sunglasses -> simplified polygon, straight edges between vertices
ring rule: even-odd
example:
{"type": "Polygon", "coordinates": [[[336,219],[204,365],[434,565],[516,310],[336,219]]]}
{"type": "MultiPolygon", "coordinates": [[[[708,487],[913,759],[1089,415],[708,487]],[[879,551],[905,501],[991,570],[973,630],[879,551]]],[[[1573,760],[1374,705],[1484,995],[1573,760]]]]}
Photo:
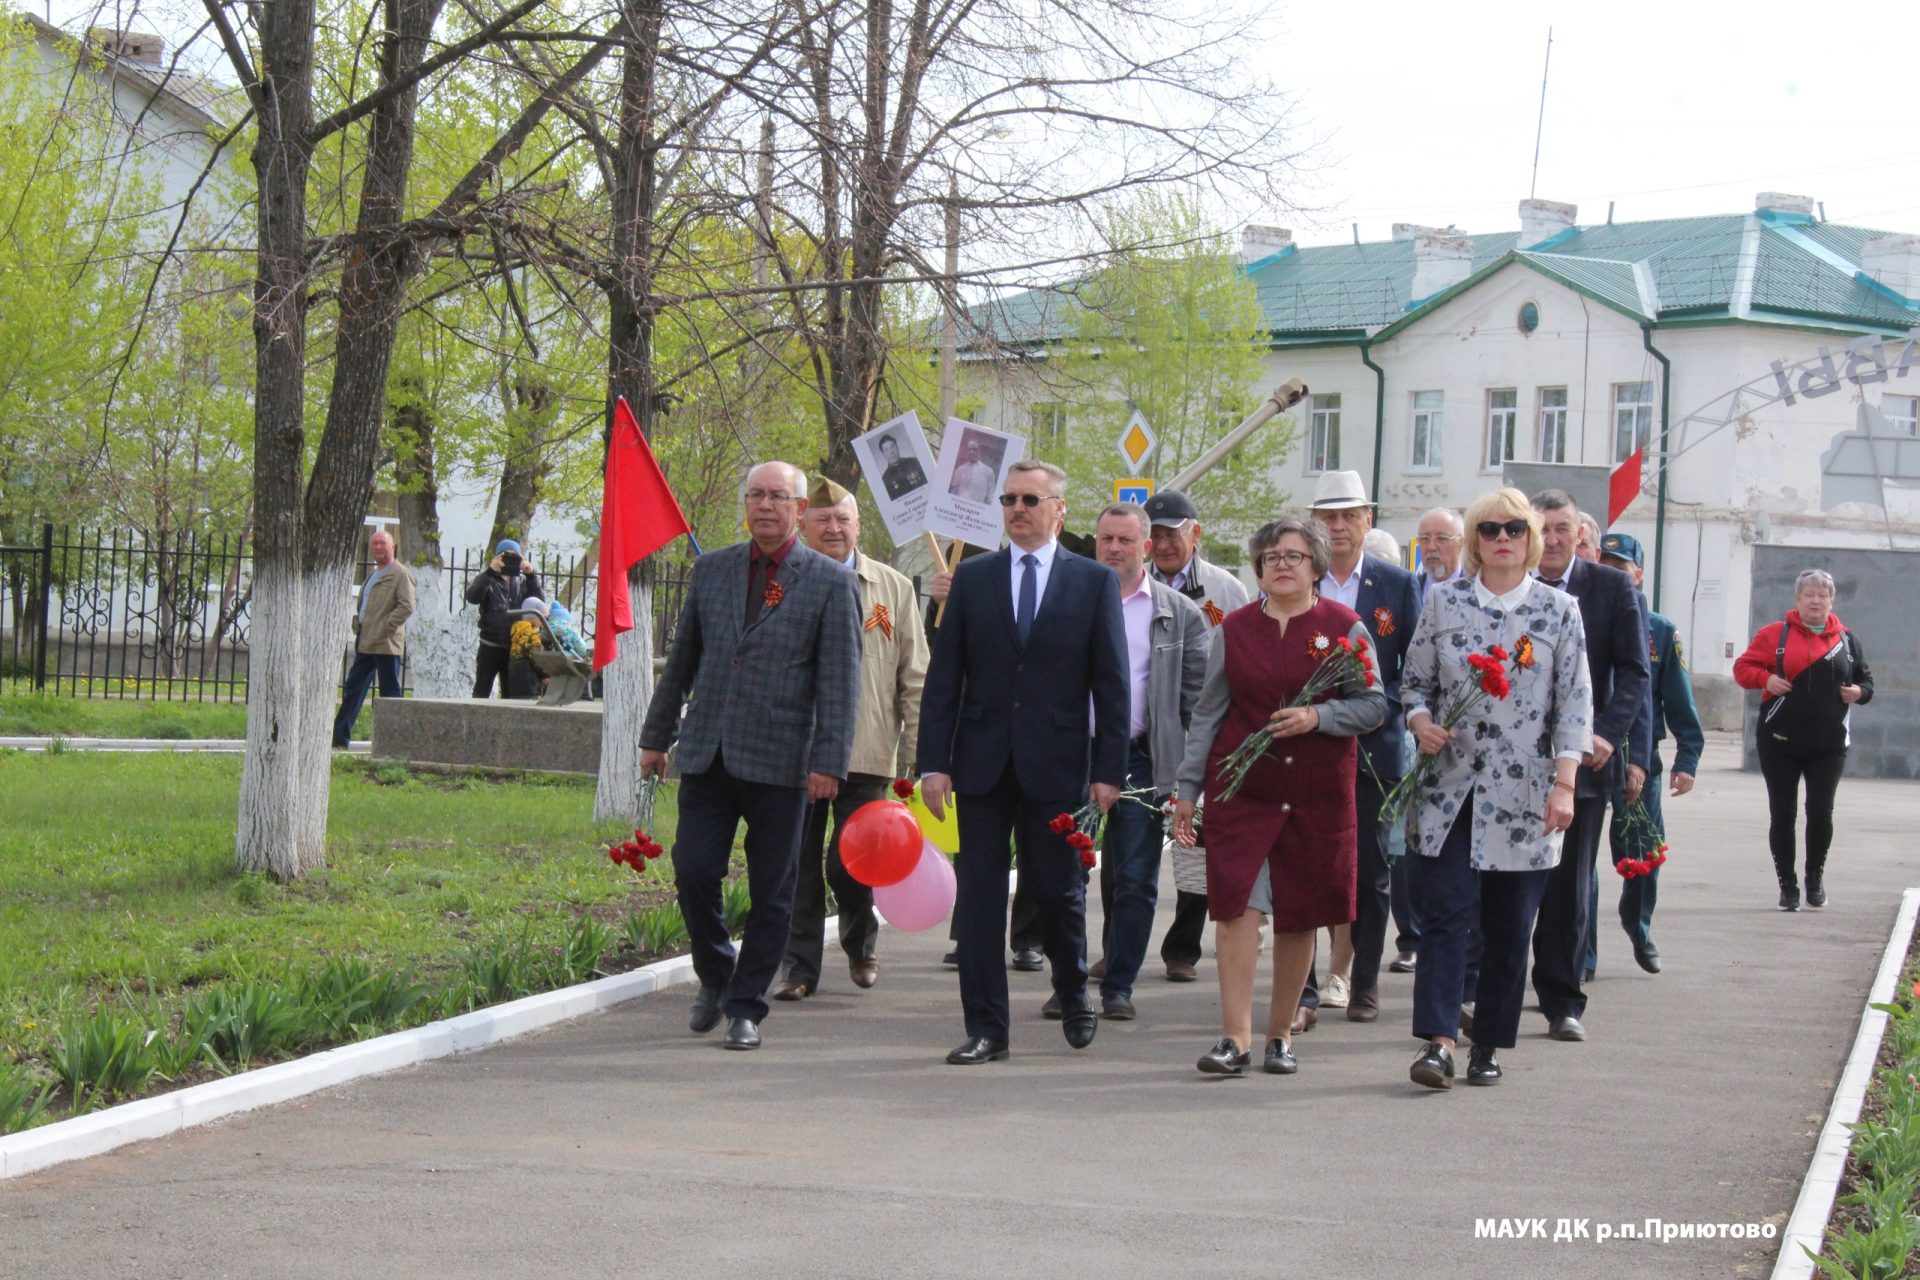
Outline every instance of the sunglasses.
{"type": "Polygon", "coordinates": [[[1051,495],[1019,494],[1002,493],[997,499],[1002,507],[1011,509],[1017,504],[1030,509],[1038,507],[1044,501],[1054,500],[1051,495]]]}
{"type": "Polygon", "coordinates": [[[1477,531],[1480,537],[1487,540],[1496,540],[1503,531],[1511,538],[1517,540],[1525,537],[1529,530],[1529,521],[1517,518],[1504,521],[1482,521],[1477,524],[1477,531]]]}

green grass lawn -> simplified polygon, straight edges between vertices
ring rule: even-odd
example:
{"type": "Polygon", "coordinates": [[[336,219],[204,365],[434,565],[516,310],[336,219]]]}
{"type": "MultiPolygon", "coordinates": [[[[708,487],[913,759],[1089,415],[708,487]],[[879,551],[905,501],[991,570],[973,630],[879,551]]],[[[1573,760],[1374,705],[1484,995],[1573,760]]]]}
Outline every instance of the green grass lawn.
{"type": "MultiPolygon", "coordinates": [[[[238,738],[245,736],[245,705],[240,703],[174,702],[112,698],[81,698],[73,696],[0,691],[0,737],[37,736],[175,739],[238,738]]],[[[370,726],[371,701],[362,714],[362,727],[370,726]]]]}
{"type": "MultiPolygon", "coordinates": [[[[233,869],[233,835],[241,761],[238,756],[0,753],[0,1058],[41,1070],[54,1031],[99,1006],[179,1008],[193,990],[308,973],[329,957],[359,956],[380,970],[406,970],[429,984],[459,970],[464,959],[510,938],[550,943],[585,912],[619,929],[629,914],[671,896],[665,859],[651,866],[642,881],[608,863],[604,842],[626,833],[592,824],[592,782],[537,777],[483,778],[421,774],[336,756],[333,769],[327,868],[287,887],[233,869]]],[[[663,787],[651,833],[669,844],[674,823],[672,789],[663,787]]]]}

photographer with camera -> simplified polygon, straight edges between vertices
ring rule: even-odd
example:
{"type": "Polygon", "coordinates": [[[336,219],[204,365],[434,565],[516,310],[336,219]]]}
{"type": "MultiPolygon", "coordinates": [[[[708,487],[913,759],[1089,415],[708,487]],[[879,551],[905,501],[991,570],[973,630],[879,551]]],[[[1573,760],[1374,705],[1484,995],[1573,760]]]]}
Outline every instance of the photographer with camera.
{"type": "Polygon", "coordinates": [[[510,636],[513,620],[509,611],[523,608],[528,598],[544,598],[543,588],[530,566],[523,561],[520,545],[512,539],[500,540],[494,557],[485,570],[475,578],[465,594],[467,602],[479,606],[479,645],[472,697],[491,698],[497,677],[503,698],[531,697],[532,690],[517,688],[511,674],[510,636]]]}

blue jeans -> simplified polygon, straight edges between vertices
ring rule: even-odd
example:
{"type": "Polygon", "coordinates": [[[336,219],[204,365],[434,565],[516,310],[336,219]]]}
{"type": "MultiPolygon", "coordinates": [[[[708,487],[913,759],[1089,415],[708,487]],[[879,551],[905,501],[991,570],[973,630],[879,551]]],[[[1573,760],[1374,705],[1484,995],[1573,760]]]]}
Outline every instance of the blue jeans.
{"type": "Polygon", "coordinates": [[[349,745],[350,733],[377,675],[381,697],[396,698],[402,696],[400,655],[357,653],[343,684],[342,704],[333,726],[332,745],[343,750],[349,745]]]}
{"type": "MultiPolygon", "coordinates": [[[[1149,946],[1156,907],[1164,829],[1163,813],[1129,801],[1118,802],[1108,816],[1101,857],[1100,890],[1103,915],[1103,952],[1108,964],[1100,985],[1102,996],[1130,996],[1149,946]]],[[[1129,752],[1128,783],[1136,786],[1153,778],[1151,756],[1137,740],[1129,752]]]]}

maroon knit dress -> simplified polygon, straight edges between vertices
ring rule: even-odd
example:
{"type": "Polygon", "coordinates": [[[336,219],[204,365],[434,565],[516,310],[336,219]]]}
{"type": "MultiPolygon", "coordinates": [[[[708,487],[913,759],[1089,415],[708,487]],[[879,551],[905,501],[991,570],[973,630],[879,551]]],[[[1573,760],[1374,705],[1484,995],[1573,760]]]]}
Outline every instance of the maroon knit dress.
{"type": "Polygon", "coordinates": [[[1208,754],[1204,827],[1210,917],[1219,922],[1244,915],[1262,861],[1270,864],[1274,931],[1285,934],[1351,922],[1355,919],[1357,860],[1355,798],[1356,740],[1317,732],[1275,741],[1231,800],[1217,799],[1219,762],[1298,694],[1320,663],[1313,644],[1318,636],[1330,643],[1348,634],[1359,618],[1347,607],[1326,598],[1282,628],[1254,602],[1231,613],[1221,626],[1230,707],[1208,754]]]}

